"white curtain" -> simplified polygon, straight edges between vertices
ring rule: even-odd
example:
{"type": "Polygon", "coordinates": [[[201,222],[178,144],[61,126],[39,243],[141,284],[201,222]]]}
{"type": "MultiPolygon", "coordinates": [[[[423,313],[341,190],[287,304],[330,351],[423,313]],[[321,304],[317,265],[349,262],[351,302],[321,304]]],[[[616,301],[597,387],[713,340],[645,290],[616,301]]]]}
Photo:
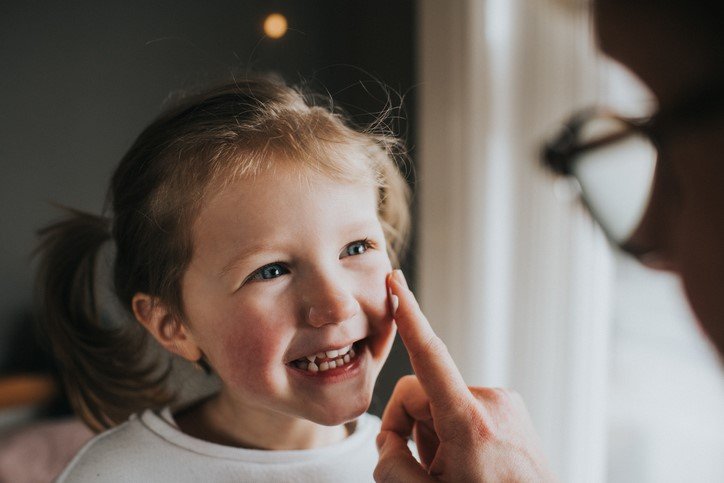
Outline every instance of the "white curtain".
{"type": "Polygon", "coordinates": [[[419,4],[419,131],[417,151],[418,173],[418,298],[437,332],[442,336],[469,384],[512,387],[523,394],[552,464],[563,481],[601,482],[605,477],[605,412],[607,349],[612,259],[604,239],[579,206],[538,167],[538,142],[572,110],[597,101],[599,60],[595,52],[585,2],[542,0],[422,0],[419,4]]]}

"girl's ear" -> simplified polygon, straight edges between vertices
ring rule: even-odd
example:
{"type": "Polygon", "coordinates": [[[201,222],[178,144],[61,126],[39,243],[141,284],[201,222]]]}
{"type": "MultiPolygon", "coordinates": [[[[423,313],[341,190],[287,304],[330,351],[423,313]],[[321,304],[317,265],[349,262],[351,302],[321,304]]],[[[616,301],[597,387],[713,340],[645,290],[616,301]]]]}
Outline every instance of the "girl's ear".
{"type": "Polygon", "coordinates": [[[186,326],[172,314],[166,305],[155,297],[139,292],[135,294],[132,300],[132,309],[136,318],[165,349],[192,362],[202,359],[203,353],[196,343],[192,335],[186,326]]]}

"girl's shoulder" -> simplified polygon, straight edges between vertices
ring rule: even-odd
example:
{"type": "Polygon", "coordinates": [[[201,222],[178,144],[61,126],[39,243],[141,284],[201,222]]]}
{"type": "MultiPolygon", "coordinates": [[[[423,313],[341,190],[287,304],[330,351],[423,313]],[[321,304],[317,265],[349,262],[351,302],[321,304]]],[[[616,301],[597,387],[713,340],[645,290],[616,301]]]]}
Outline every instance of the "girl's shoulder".
{"type": "Polygon", "coordinates": [[[381,422],[380,418],[369,413],[363,413],[355,422],[355,428],[350,437],[355,437],[361,440],[375,439],[381,428],[381,422]]]}
{"type": "Polygon", "coordinates": [[[163,446],[163,441],[147,428],[142,420],[143,416],[133,415],[126,422],[97,435],[85,444],[59,476],[56,482],[110,481],[136,481],[136,470],[141,470],[145,464],[157,464],[153,450],[163,446]]]}
{"type": "Polygon", "coordinates": [[[289,479],[293,474],[306,481],[371,481],[371,475],[377,460],[377,453],[374,441],[380,429],[380,420],[375,415],[363,414],[356,421],[354,430],[348,438],[339,444],[317,449],[292,451],[271,451],[251,450],[224,446],[196,439],[179,431],[168,408],[158,413],[148,410],[124,423],[98,435],[85,445],[58,478],[58,482],[112,481],[117,482],[148,481],[151,474],[154,481],[197,481],[201,479],[223,479],[222,475],[243,474],[252,480],[275,481],[289,479]]]}

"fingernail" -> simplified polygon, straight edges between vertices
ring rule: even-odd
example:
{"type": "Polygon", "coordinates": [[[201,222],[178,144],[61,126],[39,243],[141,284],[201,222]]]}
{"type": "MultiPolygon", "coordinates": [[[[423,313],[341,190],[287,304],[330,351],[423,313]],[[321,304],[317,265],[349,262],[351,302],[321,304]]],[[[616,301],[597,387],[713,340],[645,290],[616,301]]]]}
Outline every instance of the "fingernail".
{"type": "MultiPolygon", "coordinates": [[[[390,312],[393,318],[395,314],[399,305],[399,300],[397,296],[392,293],[391,285],[388,280],[387,286],[388,298],[390,307],[390,312]]],[[[390,274],[389,277],[390,277],[394,274],[390,274]]]]}
{"type": "Polygon", "coordinates": [[[407,283],[403,272],[399,269],[395,269],[394,272],[394,276],[397,282],[403,286],[404,288],[408,288],[408,284],[407,283]]]}

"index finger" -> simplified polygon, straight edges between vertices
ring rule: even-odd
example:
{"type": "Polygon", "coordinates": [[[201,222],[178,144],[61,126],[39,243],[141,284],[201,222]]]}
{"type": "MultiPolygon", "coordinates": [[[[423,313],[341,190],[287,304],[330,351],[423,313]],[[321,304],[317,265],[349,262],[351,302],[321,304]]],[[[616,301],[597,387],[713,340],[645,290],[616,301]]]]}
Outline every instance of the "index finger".
{"type": "Polygon", "coordinates": [[[391,294],[398,297],[398,306],[394,314],[394,318],[397,324],[398,332],[408,352],[411,363],[420,383],[433,406],[453,404],[462,398],[471,399],[472,395],[466,385],[446,346],[433,330],[420,308],[414,296],[407,286],[404,276],[400,270],[394,270],[388,280],[391,294]]]}

